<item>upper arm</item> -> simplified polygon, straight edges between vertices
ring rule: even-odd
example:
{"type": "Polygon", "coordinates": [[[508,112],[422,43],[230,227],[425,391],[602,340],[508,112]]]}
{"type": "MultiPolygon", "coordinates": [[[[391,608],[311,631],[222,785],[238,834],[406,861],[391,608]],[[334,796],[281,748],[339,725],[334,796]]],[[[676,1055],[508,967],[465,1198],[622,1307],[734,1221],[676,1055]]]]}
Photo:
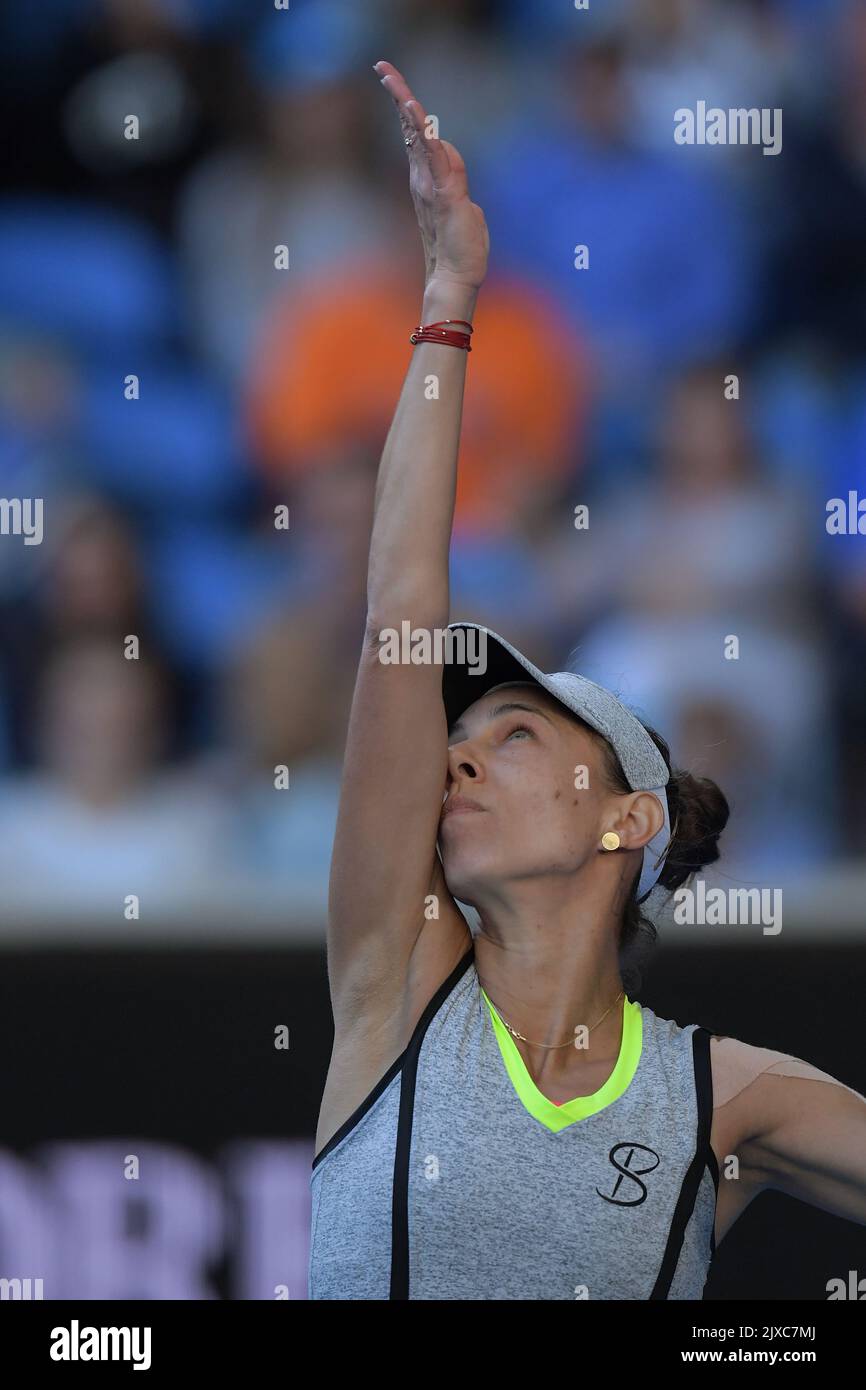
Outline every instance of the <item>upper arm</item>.
{"type": "Polygon", "coordinates": [[[721,1108],[729,1107],[742,1170],[753,1189],[774,1188],[837,1215],[866,1224],[866,1099],[843,1083],[798,1058],[724,1038],[727,1049],[727,1070],[721,1070],[721,1084],[730,1093],[721,1108]]]}
{"type": "Polygon", "coordinates": [[[436,839],[447,774],[447,725],[442,698],[442,664],[388,664],[381,662],[378,632],[368,623],[359,664],[350,718],[330,875],[328,945],[329,974],[335,1017],[364,1008],[389,1012],[403,1003],[412,964],[418,990],[432,992],[450,970],[469,934],[465,922],[445,886],[436,851],[436,839]]]}

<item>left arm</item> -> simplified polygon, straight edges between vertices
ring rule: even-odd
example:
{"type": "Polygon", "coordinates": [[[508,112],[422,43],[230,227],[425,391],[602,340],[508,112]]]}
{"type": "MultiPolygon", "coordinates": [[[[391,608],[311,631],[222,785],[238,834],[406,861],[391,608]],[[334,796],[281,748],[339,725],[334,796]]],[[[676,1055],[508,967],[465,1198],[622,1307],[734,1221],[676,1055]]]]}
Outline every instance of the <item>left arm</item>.
{"type": "Polygon", "coordinates": [[[791,1058],[787,1071],[799,1071],[799,1075],[785,1074],[776,1063],[776,1074],[764,1070],[732,1103],[739,1106],[742,1141],[738,1148],[742,1168],[762,1187],[774,1188],[848,1220],[866,1224],[866,1098],[801,1060],[791,1058]]]}

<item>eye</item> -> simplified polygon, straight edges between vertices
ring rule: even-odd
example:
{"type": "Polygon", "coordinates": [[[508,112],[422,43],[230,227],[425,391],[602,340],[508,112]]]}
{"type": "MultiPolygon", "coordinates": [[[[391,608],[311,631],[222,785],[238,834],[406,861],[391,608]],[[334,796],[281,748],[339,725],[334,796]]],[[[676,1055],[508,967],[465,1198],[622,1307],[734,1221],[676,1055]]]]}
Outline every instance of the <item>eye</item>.
{"type": "Polygon", "coordinates": [[[521,733],[525,733],[531,737],[534,736],[533,730],[525,725],[521,724],[513,727],[506,736],[506,741],[510,740],[514,734],[521,733]]]}

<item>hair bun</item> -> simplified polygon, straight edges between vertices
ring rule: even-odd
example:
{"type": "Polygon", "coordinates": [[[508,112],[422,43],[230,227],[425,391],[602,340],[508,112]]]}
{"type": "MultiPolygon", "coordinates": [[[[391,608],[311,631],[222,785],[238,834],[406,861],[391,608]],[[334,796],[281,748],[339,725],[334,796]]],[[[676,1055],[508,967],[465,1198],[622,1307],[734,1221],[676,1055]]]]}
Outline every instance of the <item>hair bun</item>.
{"type": "Polygon", "coordinates": [[[673,837],[659,881],[666,888],[673,889],[681,885],[690,874],[719,859],[718,840],[728,821],[730,810],[727,799],[714,781],[705,777],[697,777],[687,771],[672,770],[667,789],[673,837]]]}

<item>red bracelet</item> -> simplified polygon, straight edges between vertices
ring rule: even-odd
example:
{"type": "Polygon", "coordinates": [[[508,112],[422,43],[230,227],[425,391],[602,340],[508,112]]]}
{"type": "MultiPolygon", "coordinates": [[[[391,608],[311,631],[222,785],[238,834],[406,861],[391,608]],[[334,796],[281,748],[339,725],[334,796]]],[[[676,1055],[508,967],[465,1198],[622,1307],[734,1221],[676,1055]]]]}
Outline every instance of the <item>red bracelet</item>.
{"type": "Polygon", "coordinates": [[[473,325],[467,321],[447,319],[442,321],[438,321],[425,325],[426,328],[442,327],[448,324],[454,323],[457,324],[463,324],[470,334],[474,331],[473,325]]]}
{"type": "Polygon", "coordinates": [[[432,342],[448,345],[470,351],[469,336],[474,330],[472,325],[467,320],[449,320],[438,321],[425,325],[419,324],[410,335],[410,341],[414,344],[421,342],[432,342]],[[467,331],[450,331],[444,326],[451,323],[464,324],[467,331]]]}

